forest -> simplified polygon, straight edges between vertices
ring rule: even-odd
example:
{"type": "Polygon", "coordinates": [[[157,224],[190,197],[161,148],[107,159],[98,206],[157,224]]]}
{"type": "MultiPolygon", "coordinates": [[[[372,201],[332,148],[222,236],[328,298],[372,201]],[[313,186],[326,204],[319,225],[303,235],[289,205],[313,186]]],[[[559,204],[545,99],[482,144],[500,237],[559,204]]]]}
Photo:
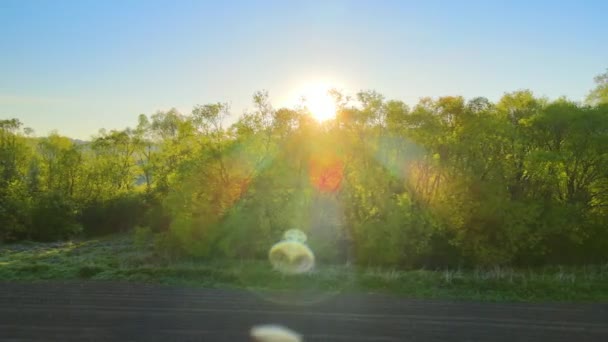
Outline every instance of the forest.
{"type": "Polygon", "coordinates": [[[203,259],[266,259],[269,247],[289,228],[304,231],[319,262],[402,268],[505,265],[520,266],[599,264],[608,261],[608,72],[596,77],[596,85],[584,103],[539,97],[526,89],[507,93],[494,103],[483,97],[465,99],[459,96],[424,98],[411,107],[398,100],[388,100],[375,91],[362,91],[351,97],[336,90],[331,93],[337,107],[335,119],[316,121],[305,106],[274,109],[267,91],[253,94],[253,109],[233,119],[229,104],[218,103],[196,106],[187,114],[172,110],[140,115],[136,126],[122,130],[102,130],[86,142],[53,133],[41,138],[17,119],[0,120],[0,242],[52,241],[129,232],[152,235],[156,252],[175,258],[185,256],[203,259]]]}

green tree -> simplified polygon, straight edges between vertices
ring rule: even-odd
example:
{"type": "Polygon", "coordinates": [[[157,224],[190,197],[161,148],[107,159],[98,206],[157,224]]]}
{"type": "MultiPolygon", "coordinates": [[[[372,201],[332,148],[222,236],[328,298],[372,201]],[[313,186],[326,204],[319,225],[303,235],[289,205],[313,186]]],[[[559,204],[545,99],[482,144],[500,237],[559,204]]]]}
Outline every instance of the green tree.
{"type": "Polygon", "coordinates": [[[594,79],[596,86],[587,96],[587,102],[592,105],[608,104],[608,70],[604,73],[596,76],[594,79]]]}

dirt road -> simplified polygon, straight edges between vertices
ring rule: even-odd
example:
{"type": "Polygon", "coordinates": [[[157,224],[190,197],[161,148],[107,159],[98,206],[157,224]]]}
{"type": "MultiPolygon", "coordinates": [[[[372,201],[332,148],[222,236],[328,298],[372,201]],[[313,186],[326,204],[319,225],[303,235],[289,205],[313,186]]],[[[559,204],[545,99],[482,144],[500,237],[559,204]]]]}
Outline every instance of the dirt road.
{"type": "Polygon", "coordinates": [[[306,341],[574,341],[608,341],[608,304],[502,304],[412,300],[376,295],[356,295],[346,294],[324,297],[313,295],[263,294],[242,290],[211,290],[135,284],[90,282],[78,283],[53,283],[39,284],[0,283],[0,340],[91,341],[104,340],[139,341],[248,341],[248,332],[252,325],[272,323],[284,325],[301,333],[306,341]]]}

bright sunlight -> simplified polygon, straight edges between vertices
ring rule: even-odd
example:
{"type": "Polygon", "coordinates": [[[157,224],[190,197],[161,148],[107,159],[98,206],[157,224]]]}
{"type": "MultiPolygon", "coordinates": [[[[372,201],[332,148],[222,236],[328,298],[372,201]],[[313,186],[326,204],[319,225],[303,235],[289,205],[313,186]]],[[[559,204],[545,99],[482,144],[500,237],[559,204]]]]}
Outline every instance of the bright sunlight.
{"type": "Polygon", "coordinates": [[[331,87],[324,84],[314,84],[304,88],[300,95],[304,105],[310,112],[313,117],[319,121],[326,121],[334,118],[336,114],[336,104],[329,92],[331,87]]]}
{"type": "Polygon", "coordinates": [[[608,341],[608,43],[608,1],[485,1],[348,1],[156,1],[136,0],[74,1],[0,0],[0,37],[0,201],[0,341],[88,339],[246,341],[262,342],[451,340],[456,341],[608,341]]]}

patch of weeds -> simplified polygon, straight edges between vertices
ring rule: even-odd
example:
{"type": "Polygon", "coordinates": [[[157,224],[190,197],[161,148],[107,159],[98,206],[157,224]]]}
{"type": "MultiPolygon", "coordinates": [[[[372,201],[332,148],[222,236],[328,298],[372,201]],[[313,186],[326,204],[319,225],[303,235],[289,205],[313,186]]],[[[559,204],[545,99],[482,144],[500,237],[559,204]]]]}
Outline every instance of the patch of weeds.
{"type": "Polygon", "coordinates": [[[37,263],[33,263],[31,264],[26,264],[18,265],[13,268],[17,273],[28,274],[40,274],[46,272],[48,272],[51,268],[51,266],[46,264],[37,263]]]}
{"type": "Polygon", "coordinates": [[[136,226],[133,231],[133,245],[138,249],[143,250],[152,246],[153,233],[149,227],[144,227],[136,226]]]}
{"type": "Polygon", "coordinates": [[[93,240],[62,243],[24,243],[17,245],[0,245],[0,280],[80,279],[115,280],[147,282],[203,287],[226,288],[250,288],[266,290],[324,292],[339,291],[389,293],[413,298],[460,299],[490,301],[586,301],[608,300],[608,264],[573,267],[549,267],[533,269],[495,268],[432,270],[405,270],[337,265],[320,265],[309,273],[293,276],[284,275],[274,270],[266,260],[211,260],[183,256],[174,246],[175,242],[164,234],[148,235],[147,229],[141,228],[137,239],[132,233],[93,240]]]}
{"type": "Polygon", "coordinates": [[[77,273],[80,278],[88,279],[93,277],[98,274],[104,271],[104,268],[96,265],[85,265],[87,266],[82,266],[79,268],[77,273]]]}

